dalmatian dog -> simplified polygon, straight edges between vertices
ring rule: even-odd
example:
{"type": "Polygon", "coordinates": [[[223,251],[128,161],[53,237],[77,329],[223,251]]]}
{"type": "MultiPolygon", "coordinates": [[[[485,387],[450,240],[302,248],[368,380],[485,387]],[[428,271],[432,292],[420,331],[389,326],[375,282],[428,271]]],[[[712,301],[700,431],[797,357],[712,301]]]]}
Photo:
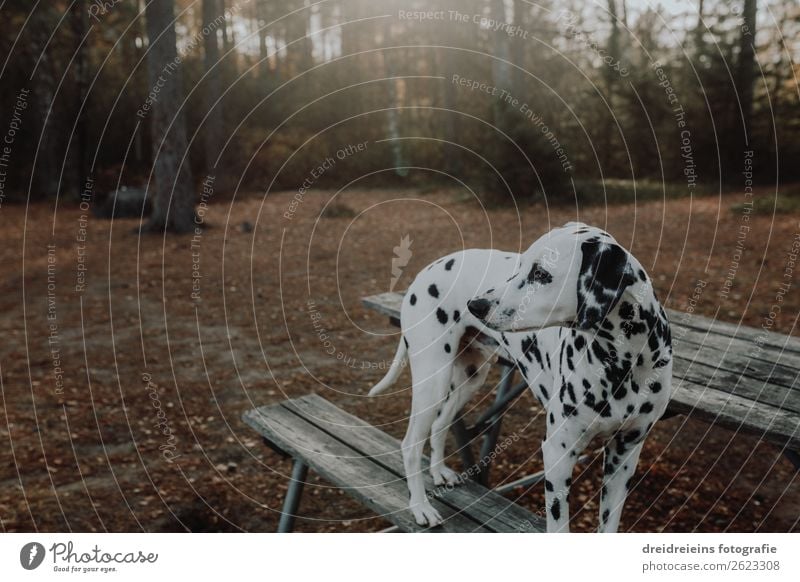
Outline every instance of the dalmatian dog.
{"type": "Polygon", "coordinates": [[[645,437],[667,407],[671,390],[672,349],[669,323],[641,264],[605,231],[579,223],[569,223],[540,237],[522,254],[473,249],[448,255],[425,268],[412,283],[401,305],[401,341],[387,374],[369,393],[375,396],[396,382],[407,357],[412,374],[412,404],[408,427],[402,446],[411,510],[420,525],[436,526],[443,520],[426,497],[421,466],[424,443],[430,435],[431,453],[430,471],[436,485],[458,483],[459,475],[445,465],[445,435],[456,414],[482,385],[497,354],[514,361],[546,413],[546,437],[542,444],[548,532],[569,532],[569,491],[573,469],[580,454],[598,436],[605,444],[599,532],[616,532],[645,437]],[[487,336],[499,344],[495,350],[473,340],[479,335],[487,336]]]}

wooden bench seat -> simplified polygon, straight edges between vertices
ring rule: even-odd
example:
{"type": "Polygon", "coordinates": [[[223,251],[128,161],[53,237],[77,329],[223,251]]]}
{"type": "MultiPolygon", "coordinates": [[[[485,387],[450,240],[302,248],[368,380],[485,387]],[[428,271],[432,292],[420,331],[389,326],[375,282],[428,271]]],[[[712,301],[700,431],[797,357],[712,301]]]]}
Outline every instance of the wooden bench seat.
{"type": "MultiPolygon", "coordinates": [[[[399,441],[364,421],[342,410],[318,395],[312,394],[303,397],[253,409],[243,414],[243,420],[263,437],[271,447],[295,459],[295,468],[284,508],[279,531],[291,531],[307,468],[311,468],[327,481],[340,488],[402,531],[412,532],[426,529],[416,524],[408,508],[408,496],[399,441]]],[[[427,457],[423,466],[426,482],[426,490],[434,494],[432,502],[444,519],[444,524],[430,531],[461,532],[543,532],[547,527],[541,518],[473,481],[468,481],[455,488],[436,488],[427,470],[427,457]]]]}

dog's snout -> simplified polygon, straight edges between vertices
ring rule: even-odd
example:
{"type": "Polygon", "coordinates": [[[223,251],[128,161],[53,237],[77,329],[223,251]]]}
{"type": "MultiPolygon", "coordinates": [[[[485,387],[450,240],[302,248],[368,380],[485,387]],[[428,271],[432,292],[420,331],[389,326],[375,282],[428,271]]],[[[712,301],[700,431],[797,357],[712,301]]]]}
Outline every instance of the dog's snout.
{"type": "Polygon", "coordinates": [[[470,312],[475,316],[480,319],[484,319],[488,314],[491,308],[491,303],[489,300],[480,298],[482,299],[475,299],[468,301],[467,306],[470,312]]]}

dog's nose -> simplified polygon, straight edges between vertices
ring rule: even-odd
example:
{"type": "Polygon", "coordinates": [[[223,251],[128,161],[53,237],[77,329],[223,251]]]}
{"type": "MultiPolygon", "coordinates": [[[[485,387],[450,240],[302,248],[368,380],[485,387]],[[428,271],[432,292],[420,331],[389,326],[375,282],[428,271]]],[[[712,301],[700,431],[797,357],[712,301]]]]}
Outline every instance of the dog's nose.
{"type": "Polygon", "coordinates": [[[473,315],[482,320],[487,316],[490,310],[492,305],[490,301],[486,299],[476,299],[468,301],[467,306],[469,310],[473,315]]]}

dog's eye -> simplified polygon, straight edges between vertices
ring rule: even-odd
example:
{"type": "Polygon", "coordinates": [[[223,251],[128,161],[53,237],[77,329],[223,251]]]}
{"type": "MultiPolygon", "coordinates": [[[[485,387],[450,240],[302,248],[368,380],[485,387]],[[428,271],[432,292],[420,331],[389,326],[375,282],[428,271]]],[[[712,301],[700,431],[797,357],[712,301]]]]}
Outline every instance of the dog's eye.
{"type": "Polygon", "coordinates": [[[534,263],[530,272],[527,277],[527,282],[532,283],[547,284],[551,283],[553,279],[551,274],[543,268],[538,264],[538,263],[534,263]]]}

